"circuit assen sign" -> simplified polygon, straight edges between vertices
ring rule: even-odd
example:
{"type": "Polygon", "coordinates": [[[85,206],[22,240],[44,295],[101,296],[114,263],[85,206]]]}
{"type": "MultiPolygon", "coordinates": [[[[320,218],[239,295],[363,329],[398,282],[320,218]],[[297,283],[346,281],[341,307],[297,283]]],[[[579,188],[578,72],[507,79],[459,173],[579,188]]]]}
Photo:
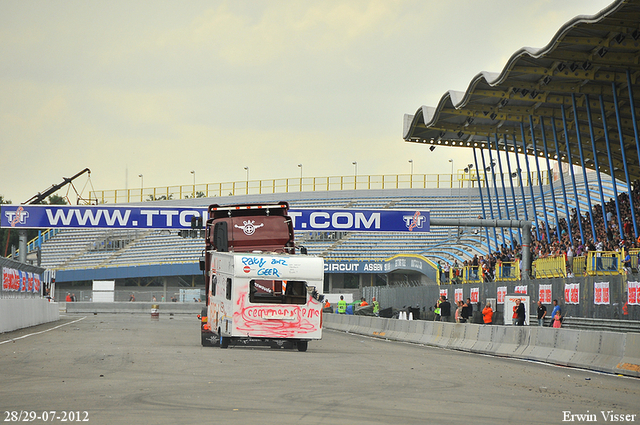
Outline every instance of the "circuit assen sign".
{"type": "Polygon", "coordinates": [[[410,270],[424,274],[429,270],[433,270],[433,265],[429,264],[426,259],[416,256],[400,256],[382,261],[339,261],[325,260],[324,267],[325,273],[345,273],[364,274],[387,273],[399,270],[410,270]]]}
{"type": "MultiPolygon", "coordinates": [[[[0,210],[0,228],[85,228],[128,229],[191,229],[191,217],[207,217],[207,208],[169,207],[127,207],[105,206],[54,206],[32,205],[1,205],[0,210]]],[[[304,231],[362,231],[375,232],[379,231],[414,232],[429,232],[429,211],[407,210],[322,209],[290,209],[289,213],[295,230],[304,231]]]]}

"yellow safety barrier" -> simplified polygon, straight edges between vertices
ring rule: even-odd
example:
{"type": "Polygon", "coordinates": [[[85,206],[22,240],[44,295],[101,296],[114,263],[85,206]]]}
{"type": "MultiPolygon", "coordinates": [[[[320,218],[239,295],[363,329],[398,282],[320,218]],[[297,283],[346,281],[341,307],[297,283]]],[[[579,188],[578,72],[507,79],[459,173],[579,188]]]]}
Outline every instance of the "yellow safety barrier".
{"type": "Polygon", "coordinates": [[[568,265],[571,271],[573,272],[574,276],[584,276],[586,272],[586,257],[584,256],[578,256],[573,258],[572,264],[568,265]]]}
{"type": "Polygon", "coordinates": [[[623,270],[624,251],[590,251],[587,256],[587,266],[586,273],[591,276],[600,275],[613,275],[622,274],[623,270]]]}
{"type": "MultiPolygon", "coordinates": [[[[438,280],[438,284],[452,284],[460,283],[464,284],[483,283],[483,272],[481,266],[464,266],[459,268],[452,268],[447,272],[437,272],[438,280]]],[[[500,263],[496,265],[495,278],[496,281],[516,281],[521,279],[519,261],[511,262],[500,263]]]]}
{"type": "Polygon", "coordinates": [[[449,273],[449,282],[454,284],[458,284],[465,283],[463,279],[463,271],[462,267],[457,267],[459,268],[451,268],[451,269],[449,273]]]}
{"type": "MultiPolygon", "coordinates": [[[[218,197],[257,194],[267,194],[301,192],[411,188],[415,189],[438,188],[452,188],[478,187],[478,182],[476,176],[459,170],[453,174],[412,174],[370,175],[288,178],[261,180],[249,180],[233,182],[209,183],[156,187],[145,187],[130,189],[105,190],[91,191],[89,195],[91,203],[104,204],[139,202],[159,200],[175,200],[206,197],[218,197]]],[[[536,174],[532,173],[529,179],[523,179],[525,185],[538,185],[536,174]]],[[[543,184],[548,184],[549,175],[546,171],[542,176],[543,184]]],[[[480,183],[485,188],[487,184],[481,176],[480,183]]]]}
{"type": "Polygon", "coordinates": [[[562,277],[566,277],[566,262],[564,256],[553,257],[541,258],[534,261],[533,265],[535,269],[535,278],[545,278],[562,277]]]}
{"type": "Polygon", "coordinates": [[[437,269],[436,270],[437,281],[438,285],[445,284],[451,284],[450,273],[450,271],[446,271],[437,269]]]}
{"type": "Polygon", "coordinates": [[[444,271],[437,270],[437,281],[438,285],[445,284],[456,284],[467,283],[463,279],[463,268],[457,267],[459,268],[455,268],[451,267],[448,271],[444,271]]]}
{"type": "Polygon", "coordinates": [[[639,261],[640,249],[630,249],[628,252],[630,256],[631,260],[631,269],[636,272],[638,271],[638,265],[639,261]]]}
{"type": "Polygon", "coordinates": [[[512,262],[499,262],[496,266],[495,281],[516,281],[521,279],[520,266],[519,260],[512,262]]]}
{"type": "Polygon", "coordinates": [[[463,283],[480,283],[483,281],[482,272],[481,266],[464,266],[462,269],[462,277],[463,283]]]}

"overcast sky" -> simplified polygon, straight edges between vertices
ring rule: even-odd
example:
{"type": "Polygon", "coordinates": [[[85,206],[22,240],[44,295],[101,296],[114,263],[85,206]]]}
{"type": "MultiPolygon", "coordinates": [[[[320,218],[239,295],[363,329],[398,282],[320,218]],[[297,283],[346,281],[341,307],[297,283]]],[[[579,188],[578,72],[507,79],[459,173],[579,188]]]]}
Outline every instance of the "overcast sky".
{"type": "Polygon", "coordinates": [[[403,114],[412,114],[423,105],[435,106],[447,89],[465,91],[471,79],[481,71],[501,71],[509,57],[522,46],[544,47],[563,24],[577,15],[593,15],[611,3],[607,0],[520,0],[240,1],[46,1],[0,0],[0,194],[17,204],[87,167],[91,169],[94,189],[140,188],[139,174],[143,174],[145,187],[192,184],[195,169],[197,183],[244,181],[247,166],[252,180],[300,176],[299,162],[306,177],[353,175],[356,160],[359,175],[410,173],[409,159],[413,159],[414,173],[450,173],[449,157],[457,170],[473,159],[470,150],[440,148],[431,153],[427,147],[402,141],[403,114]]]}

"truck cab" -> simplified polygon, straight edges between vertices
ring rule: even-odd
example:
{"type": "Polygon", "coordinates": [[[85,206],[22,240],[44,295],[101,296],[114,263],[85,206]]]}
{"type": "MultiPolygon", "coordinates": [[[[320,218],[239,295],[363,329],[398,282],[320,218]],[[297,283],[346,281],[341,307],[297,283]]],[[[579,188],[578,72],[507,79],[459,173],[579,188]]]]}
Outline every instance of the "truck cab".
{"type": "Polygon", "coordinates": [[[296,253],[291,219],[287,214],[289,204],[283,203],[269,205],[247,204],[222,207],[216,204],[209,207],[209,217],[206,224],[205,258],[201,265],[205,274],[206,306],[201,315],[202,344],[227,348],[230,344],[290,346],[306,352],[308,341],[322,338],[322,296],[319,292],[323,286],[324,262],[322,258],[296,253]]]}

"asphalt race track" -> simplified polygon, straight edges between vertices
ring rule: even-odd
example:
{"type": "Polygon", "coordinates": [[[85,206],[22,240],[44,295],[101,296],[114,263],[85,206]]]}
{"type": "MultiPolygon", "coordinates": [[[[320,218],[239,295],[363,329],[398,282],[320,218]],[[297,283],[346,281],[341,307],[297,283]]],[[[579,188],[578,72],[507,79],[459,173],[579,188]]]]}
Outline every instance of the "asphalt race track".
{"type": "Polygon", "coordinates": [[[621,415],[629,422],[640,422],[640,380],[579,370],[373,339],[326,330],[322,341],[310,342],[308,352],[282,349],[235,347],[224,349],[200,346],[199,324],[195,315],[162,316],[154,322],[149,315],[67,315],[57,322],[0,335],[0,422],[17,422],[19,412],[33,412],[33,423],[43,423],[43,412],[48,412],[48,423],[79,422],[94,424],[437,424],[559,424],[580,417],[604,423],[603,412],[621,415]]]}

